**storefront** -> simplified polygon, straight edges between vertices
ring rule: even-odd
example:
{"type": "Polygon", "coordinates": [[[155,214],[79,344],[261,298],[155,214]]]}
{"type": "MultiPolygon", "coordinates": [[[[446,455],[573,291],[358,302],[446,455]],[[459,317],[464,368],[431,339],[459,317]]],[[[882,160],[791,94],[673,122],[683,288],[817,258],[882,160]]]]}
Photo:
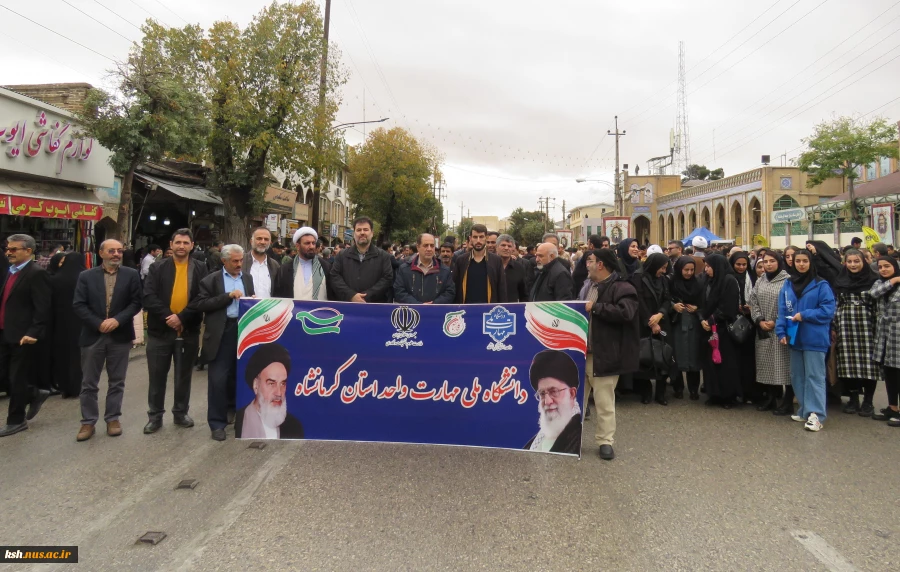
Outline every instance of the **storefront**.
{"type": "Polygon", "coordinates": [[[94,225],[104,219],[104,205],[94,190],[114,188],[114,173],[108,162],[111,153],[95,141],[79,133],[73,116],[67,112],[0,87],[0,234],[2,238],[15,233],[31,234],[36,240],[38,252],[52,250],[60,243],[69,243],[77,250],[85,252],[94,249],[94,225]]]}

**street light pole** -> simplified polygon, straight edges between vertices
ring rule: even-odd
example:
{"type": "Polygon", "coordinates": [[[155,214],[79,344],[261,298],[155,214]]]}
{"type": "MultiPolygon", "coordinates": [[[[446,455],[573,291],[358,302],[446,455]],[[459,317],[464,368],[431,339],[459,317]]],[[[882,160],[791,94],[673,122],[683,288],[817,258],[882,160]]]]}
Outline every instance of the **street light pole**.
{"type": "Polygon", "coordinates": [[[378,120],[363,121],[343,123],[330,127],[328,131],[329,133],[333,131],[337,130],[341,128],[347,128],[356,125],[369,124],[376,123],[380,123],[388,120],[389,118],[385,117],[378,120]]]}

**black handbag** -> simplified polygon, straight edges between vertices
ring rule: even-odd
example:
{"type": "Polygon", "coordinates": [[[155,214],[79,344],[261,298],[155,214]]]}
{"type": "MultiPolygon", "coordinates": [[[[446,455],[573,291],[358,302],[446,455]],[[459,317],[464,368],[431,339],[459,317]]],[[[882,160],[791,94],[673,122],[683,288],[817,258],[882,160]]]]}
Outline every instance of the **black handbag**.
{"type": "Polygon", "coordinates": [[[727,325],[727,330],[729,335],[737,344],[742,344],[748,340],[753,335],[753,324],[746,316],[741,315],[733,322],[727,325]]]}
{"type": "Polygon", "coordinates": [[[639,362],[642,370],[652,370],[661,375],[668,374],[674,367],[674,352],[672,347],[664,342],[666,341],[652,337],[641,338],[639,344],[639,362]]]}

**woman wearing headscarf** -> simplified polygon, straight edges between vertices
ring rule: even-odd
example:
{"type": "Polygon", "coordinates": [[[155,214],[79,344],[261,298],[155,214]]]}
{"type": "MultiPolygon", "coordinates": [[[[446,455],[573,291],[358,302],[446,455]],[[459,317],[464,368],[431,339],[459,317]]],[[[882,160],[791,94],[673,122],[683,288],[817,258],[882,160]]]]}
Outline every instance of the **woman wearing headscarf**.
{"type": "Polygon", "coordinates": [[[784,261],[785,265],[785,270],[793,277],[795,273],[793,259],[794,255],[799,249],[795,246],[789,245],[784,249],[783,254],[784,261]]]}
{"type": "Polygon", "coordinates": [[[641,267],[640,252],[640,248],[635,238],[626,238],[617,245],[616,250],[619,261],[621,275],[626,278],[631,278],[636,271],[641,267]]]}
{"type": "Polygon", "coordinates": [[[812,262],[819,278],[825,280],[833,287],[838,275],[841,271],[843,267],[840,260],[828,244],[822,241],[812,240],[806,243],[807,249],[812,255],[812,262]]]}
{"type": "Polygon", "coordinates": [[[801,422],[805,421],[805,429],[819,432],[826,417],[826,353],[830,350],[831,325],[835,311],[835,302],[831,287],[828,282],[818,277],[811,252],[804,249],[794,253],[795,276],[784,286],[779,297],[779,315],[776,325],[776,334],[781,344],[791,346],[791,382],[799,404],[799,410],[791,419],[801,422]]]}
{"type": "Polygon", "coordinates": [[[750,295],[751,317],[757,328],[755,347],[757,382],[766,387],[767,399],[756,409],[760,411],[774,410],[775,415],[787,415],[793,413],[793,392],[790,375],[790,348],[780,344],[774,333],[778,316],[779,296],[784,285],[790,281],[790,276],[786,270],[784,261],[780,254],[769,249],[764,255],[761,261],[765,272],[758,280],[750,295]],[[781,406],[777,406],[777,400],[784,396],[781,406]]]}
{"type": "Polygon", "coordinates": [[[77,252],[69,252],[65,256],[60,268],[51,279],[52,325],[51,329],[53,374],[54,385],[58,388],[64,399],[80,396],[82,377],[79,341],[82,323],[75,313],[73,307],[74,294],[79,275],[85,270],[85,256],[77,252]]]}
{"type": "Polygon", "coordinates": [[[708,277],[701,313],[701,325],[705,331],[712,332],[712,325],[716,326],[718,337],[718,351],[721,356],[720,364],[714,361],[714,349],[710,344],[704,351],[704,360],[703,375],[707,394],[711,397],[707,401],[707,405],[720,405],[728,410],[732,407],[741,390],[738,351],[737,347],[727,332],[727,326],[737,320],[740,302],[739,286],[727,258],[720,254],[712,254],[705,258],[705,270],[708,277]]]}
{"type": "Polygon", "coordinates": [[[879,277],[866,262],[861,252],[851,248],[845,252],[844,265],[835,280],[834,289],[837,296],[837,308],[834,322],[836,338],[836,361],[838,377],[850,398],[843,411],[848,414],[856,413],[867,418],[874,413],[873,400],[880,368],[871,359],[874,348],[876,318],[874,301],[868,293],[879,277]],[[860,406],[859,393],[863,393],[863,402],[860,406]]]}
{"type": "MultiPolygon", "coordinates": [[[[741,373],[741,395],[744,402],[748,403],[759,402],[762,392],[762,388],[758,387],[756,381],[755,335],[751,335],[743,344],[737,344],[741,373]]],[[[740,303],[739,314],[744,315],[749,321],[751,317],[751,311],[749,303],[749,297],[756,282],[756,274],[751,268],[751,260],[748,254],[744,252],[738,252],[730,256],[729,261],[738,283],[740,303]]]]}
{"type": "Polygon", "coordinates": [[[871,288],[869,294],[876,302],[877,321],[874,348],[872,359],[882,367],[888,396],[889,406],[872,417],[877,420],[885,420],[893,427],[900,427],[900,364],[900,287],[900,265],[895,258],[882,256],[877,259],[878,271],[881,278],[871,288]]]}
{"type": "Polygon", "coordinates": [[[671,280],[670,293],[673,311],[672,326],[672,334],[677,371],[675,375],[671,377],[675,398],[683,398],[684,379],[686,375],[690,399],[699,400],[700,373],[702,368],[701,352],[705,351],[706,338],[700,323],[699,312],[703,299],[703,287],[695,275],[696,262],[692,256],[681,256],[675,263],[671,280]]]}
{"type": "MultiPolygon", "coordinates": [[[[668,335],[671,330],[670,315],[672,311],[672,304],[668,287],[668,281],[665,275],[668,268],[668,257],[660,252],[651,254],[635,274],[632,281],[638,284],[640,338],[650,338],[662,334],[661,339],[669,344],[668,335]]],[[[650,403],[653,388],[651,380],[656,379],[655,398],[656,402],[662,405],[667,405],[666,395],[666,380],[672,372],[667,371],[661,372],[650,369],[634,373],[634,388],[640,392],[644,404],[650,403]]]]}
{"type": "Polygon", "coordinates": [[[762,257],[758,257],[753,263],[757,281],[763,276],[765,275],[765,270],[762,257]]]}
{"type": "Polygon", "coordinates": [[[52,256],[47,266],[47,271],[50,276],[54,276],[59,269],[62,262],[65,256],[65,253],[58,252],[52,256]]]}

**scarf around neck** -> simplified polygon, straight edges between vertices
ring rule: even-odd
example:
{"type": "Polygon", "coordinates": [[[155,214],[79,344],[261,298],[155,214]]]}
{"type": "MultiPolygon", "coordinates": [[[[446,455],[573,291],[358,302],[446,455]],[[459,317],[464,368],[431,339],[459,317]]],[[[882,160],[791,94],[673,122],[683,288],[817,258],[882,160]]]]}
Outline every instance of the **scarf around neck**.
{"type": "Polygon", "coordinates": [[[799,300],[803,292],[809,284],[815,281],[818,277],[816,266],[813,262],[813,255],[807,250],[803,249],[796,252],[794,256],[801,254],[807,256],[810,261],[809,270],[805,273],[801,273],[795,268],[795,273],[791,276],[792,288],[798,300],[799,300]]]}
{"type": "MultiPolygon", "coordinates": [[[[312,261],[313,298],[313,300],[318,300],[321,288],[325,279],[324,271],[318,256],[316,256],[312,261]]],[[[294,259],[294,275],[296,278],[296,273],[301,270],[299,269],[301,256],[299,253],[294,259]]]]}
{"type": "Polygon", "coordinates": [[[862,268],[859,272],[851,273],[846,265],[842,266],[835,280],[835,291],[839,294],[858,294],[869,290],[874,283],[877,282],[880,276],[867,264],[859,251],[853,250],[848,250],[845,254],[845,259],[850,256],[858,256],[863,263],[862,268]]]}
{"type": "Polygon", "coordinates": [[[690,256],[682,256],[676,261],[672,278],[672,295],[673,301],[696,306],[700,306],[703,298],[703,289],[695,274],[689,279],[684,279],[682,272],[685,267],[689,264],[694,266],[696,272],[696,261],[690,256]]]}
{"type": "Polygon", "coordinates": [[[636,272],[640,264],[640,260],[630,255],[628,251],[631,244],[637,240],[633,238],[626,238],[617,245],[616,250],[619,259],[623,264],[629,277],[636,272]]]}

